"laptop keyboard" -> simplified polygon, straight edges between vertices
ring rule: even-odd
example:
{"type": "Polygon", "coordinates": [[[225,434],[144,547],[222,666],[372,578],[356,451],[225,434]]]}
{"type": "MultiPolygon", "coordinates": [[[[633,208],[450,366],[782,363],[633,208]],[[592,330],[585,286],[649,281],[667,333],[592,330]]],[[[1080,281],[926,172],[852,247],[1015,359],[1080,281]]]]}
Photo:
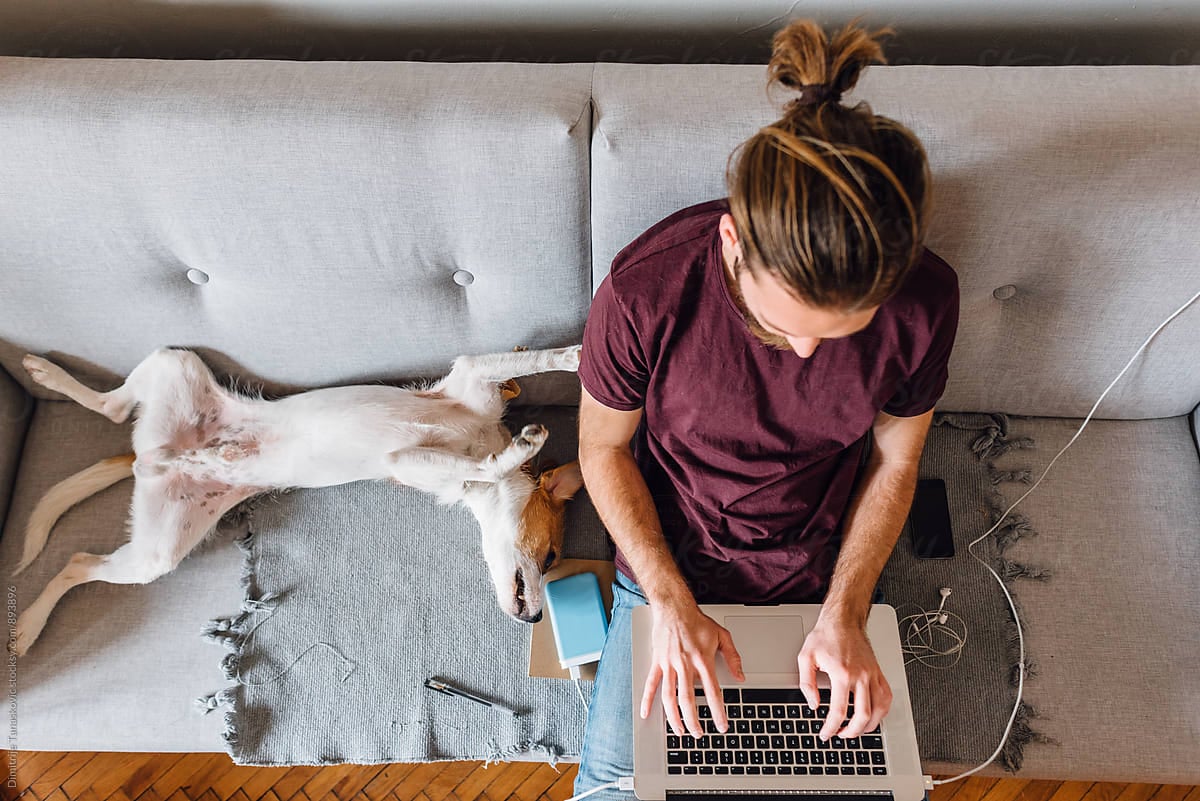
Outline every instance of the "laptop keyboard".
{"type": "MultiPolygon", "coordinates": [[[[705,735],[699,739],[687,734],[674,735],[666,722],[667,770],[672,775],[717,775],[888,776],[882,732],[879,727],[859,737],[846,739],[835,736],[823,743],[818,736],[829,712],[830,690],[820,689],[820,704],[816,713],[810,710],[800,689],[732,688],[722,690],[729,726],[726,733],[718,732],[709,707],[703,701],[703,689],[696,689],[698,712],[705,735]]],[[[847,710],[847,722],[855,713],[852,699],[847,710]]]]}

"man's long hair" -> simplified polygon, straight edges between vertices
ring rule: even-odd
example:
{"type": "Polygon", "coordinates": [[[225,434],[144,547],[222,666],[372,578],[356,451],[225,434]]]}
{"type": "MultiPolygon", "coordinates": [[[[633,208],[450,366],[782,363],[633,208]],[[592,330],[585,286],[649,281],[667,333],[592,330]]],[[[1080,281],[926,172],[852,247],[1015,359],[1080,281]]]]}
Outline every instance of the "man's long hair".
{"type": "Polygon", "coordinates": [[[888,27],[871,33],[857,27],[858,17],[830,40],[812,20],[797,20],[775,34],[766,91],[778,84],[795,92],[806,86],[825,88],[802,90],[829,95],[811,103],[806,96],[787,105],[783,118],[757,132],[733,151],[726,169],[726,184],[744,258],[738,260],[737,269],[769,272],[800,301],[818,308],[852,312],[883,304],[921,257],[931,201],[931,178],[924,148],[910,129],[892,119],[874,114],[865,101],[846,107],[839,96],[853,88],[864,68],[873,61],[886,62],[878,38],[894,32],[888,27]]]}

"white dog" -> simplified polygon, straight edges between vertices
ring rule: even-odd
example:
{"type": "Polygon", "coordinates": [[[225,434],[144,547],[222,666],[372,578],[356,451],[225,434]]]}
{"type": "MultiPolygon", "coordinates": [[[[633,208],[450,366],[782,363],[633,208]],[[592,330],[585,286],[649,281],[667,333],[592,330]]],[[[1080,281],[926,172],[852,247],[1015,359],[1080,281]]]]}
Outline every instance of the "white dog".
{"type": "Polygon", "coordinates": [[[135,476],[129,542],[107,556],[78,552],[18,620],[13,651],[22,656],[39,635],[53,607],[68,590],[85,582],[146,583],[173,570],[231,508],[252,496],[274,489],[330,486],[366,479],[388,479],[432,493],[444,504],[465,502],[480,523],[484,553],[502,610],[521,621],[534,622],[542,616],[541,576],[560,560],[564,505],[583,484],[577,460],[532,478],[524,466],[541,448],[549,432],[541,425],[528,425],[514,438],[501,422],[506,402],[521,391],[511,378],[554,370],[577,370],[580,346],[557,349],[458,357],[446,377],[426,387],[356,386],[315,390],[274,401],[246,397],[224,389],[195,352],[161,348],[142,361],[119,388],[102,394],[87,388],[58,366],[28,354],[22,364],[35,381],[120,424],[137,407],[132,454],[105,460],[60,482],[38,503],[28,524],[19,574],[40,553],[56,520],[72,505],[130,475],[135,476]]]}

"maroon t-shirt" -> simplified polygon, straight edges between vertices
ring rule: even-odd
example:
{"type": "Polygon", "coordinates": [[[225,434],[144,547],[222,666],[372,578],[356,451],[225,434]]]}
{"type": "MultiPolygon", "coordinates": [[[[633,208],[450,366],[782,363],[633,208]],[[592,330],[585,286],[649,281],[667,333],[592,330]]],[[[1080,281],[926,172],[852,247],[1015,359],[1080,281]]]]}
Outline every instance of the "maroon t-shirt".
{"type": "MultiPolygon", "coordinates": [[[[724,281],[719,219],[730,210],[726,198],[688,207],[657,223],[619,253],[595,294],[584,329],[579,378],[585,390],[603,405],[620,410],[644,409],[631,448],[655,503],[665,537],[698,602],[816,602],[825,596],[840,545],[840,526],[856,479],[866,435],[880,410],[901,417],[921,415],[933,407],[945,388],[948,361],[957,328],[959,300],[957,274],[929,250],[864,330],[844,338],[823,340],[808,359],[764,345],[747,328],[724,281]]],[[[617,569],[636,580],[633,570],[618,550],[617,569]]]]}

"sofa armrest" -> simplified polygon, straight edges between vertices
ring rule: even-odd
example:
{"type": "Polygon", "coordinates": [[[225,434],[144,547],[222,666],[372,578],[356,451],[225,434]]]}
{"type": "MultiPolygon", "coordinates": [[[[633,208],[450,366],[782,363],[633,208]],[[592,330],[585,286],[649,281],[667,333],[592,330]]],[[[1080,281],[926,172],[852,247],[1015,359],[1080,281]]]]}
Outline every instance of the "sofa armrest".
{"type": "Polygon", "coordinates": [[[34,405],[34,400],[4,369],[0,367],[0,533],[3,530],[26,432],[34,405]]]}

